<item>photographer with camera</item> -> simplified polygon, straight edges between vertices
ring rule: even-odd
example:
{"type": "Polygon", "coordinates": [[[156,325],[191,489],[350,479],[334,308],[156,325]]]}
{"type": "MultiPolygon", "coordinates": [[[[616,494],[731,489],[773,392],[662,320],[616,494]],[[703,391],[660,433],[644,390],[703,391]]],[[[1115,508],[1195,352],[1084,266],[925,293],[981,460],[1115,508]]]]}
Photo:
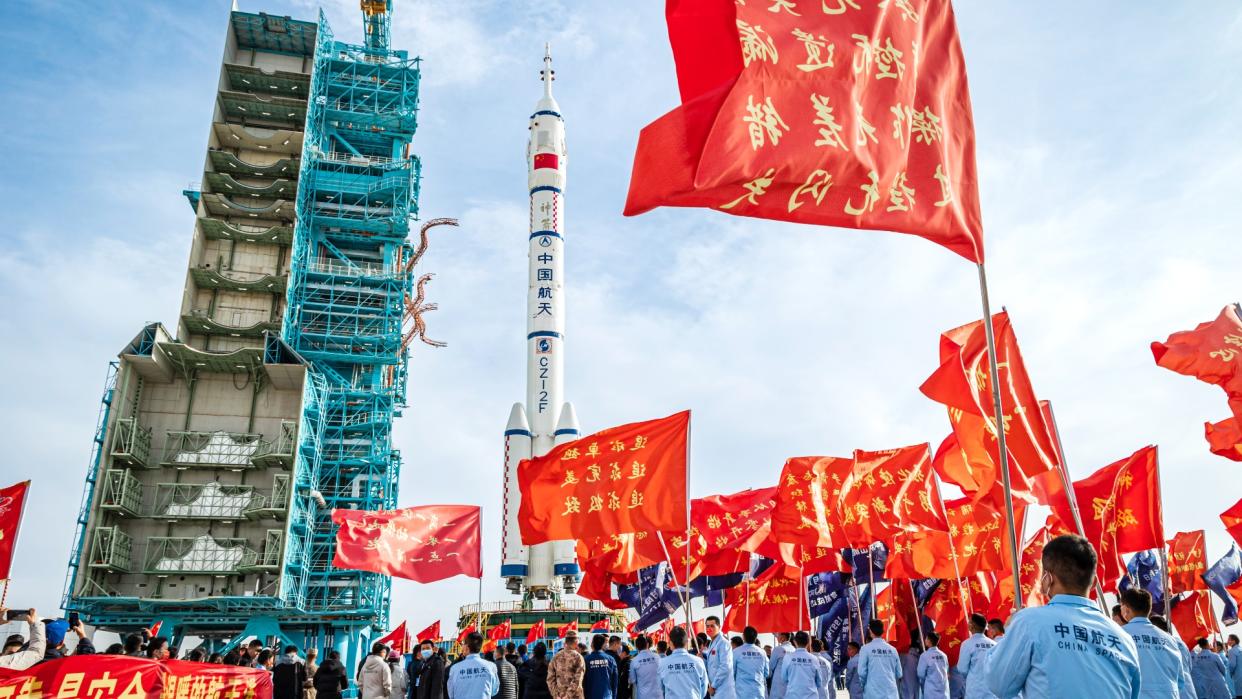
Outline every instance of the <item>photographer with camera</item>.
{"type": "Polygon", "coordinates": [[[46,648],[46,642],[44,626],[39,620],[36,612],[33,608],[23,613],[0,608],[0,617],[12,621],[26,621],[29,627],[29,642],[20,634],[12,634],[5,640],[2,653],[0,653],[0,667],[16,670],[24,670],[43,660],[46,648]]]}

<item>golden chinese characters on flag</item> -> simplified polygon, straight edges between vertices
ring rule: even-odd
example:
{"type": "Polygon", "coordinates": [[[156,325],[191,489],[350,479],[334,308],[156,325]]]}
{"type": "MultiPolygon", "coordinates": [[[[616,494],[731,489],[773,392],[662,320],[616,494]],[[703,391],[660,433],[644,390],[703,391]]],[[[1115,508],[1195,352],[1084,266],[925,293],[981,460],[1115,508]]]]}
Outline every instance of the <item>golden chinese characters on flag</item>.
{"type": "Polygon", "coordinates": [[[518,471],[521,499],[518,517],[523,544],[529,545],[556,540],[596,538],[642,531],[685,531],[687,519],[687,452],[690,411],[684,411],[665,418],[619,426],[553,448],[548,454],[521,462],[518,471]]]}
{"type": "Polygon", "coordinates": [[[977,192],[973,122],[962,51],[948,0],[839,3],[804,0],[741,3],[730,0],[681,0],[669,3],[667,17],[683,104],[646,127],[640,135],[625,213],[632,216],[659,206],[709,207],[731,214],[832,226],[893,231],[925,237],[977,263],[983,260],[982,228],[977,192]]]}
{"type": "Polygon", "coordinates": [[[945,530],[948,526],[932,468],[929,445],[922,444],[883,451],[855,451],[851,473],[840,490],[839,499],[843,534],[853,544],[864,544],[879,540],[887,540],[900,531],[945,530]]]}
{"type": "Polygon", "coordinates": [[[370,571],[426,583],[462,574],[472,577],[482,577],[480,551],[480,507],[464,505],[433,505],[386,511],[332,510],[333,522],[338,525],[333,565],[338,568],[370,571]]]}
{"type": "Polygon", "coordinates": [[[784,464],[777,489],[775,508],[771,518],[771,536],[780,543],[817,547],[848,546],[848,541],[839,534],[839,515],[836,510],[839,493],[853,466],[852,458],[830,457],[796,457],[788,459],[784,464]]]}
{"type": "Polygon", "coordinates": [[[1189,532],[1180,532],[1167,542],[1167,564],[1172,593],[1176,594],[1186,591],[1208,589],[1206,584],[1200,576],[1207,571],[1207,565],[1205,547],[1205,530],[1198,530],[1189,532]]]}

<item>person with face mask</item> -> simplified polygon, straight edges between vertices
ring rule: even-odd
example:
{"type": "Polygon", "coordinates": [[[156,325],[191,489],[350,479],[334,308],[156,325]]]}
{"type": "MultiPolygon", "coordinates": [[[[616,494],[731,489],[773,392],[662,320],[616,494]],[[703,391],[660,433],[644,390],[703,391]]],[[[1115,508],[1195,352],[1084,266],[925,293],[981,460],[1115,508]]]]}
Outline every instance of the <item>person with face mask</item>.
{"type": "Polygon", "coordinates": [[[446,699],[446,682],[444,661],[442,657],[436,653],[434,644],[430,640],[421,642],[417,655],[419,670],[410,688],[411,694],[411,699],[446,699]]]}

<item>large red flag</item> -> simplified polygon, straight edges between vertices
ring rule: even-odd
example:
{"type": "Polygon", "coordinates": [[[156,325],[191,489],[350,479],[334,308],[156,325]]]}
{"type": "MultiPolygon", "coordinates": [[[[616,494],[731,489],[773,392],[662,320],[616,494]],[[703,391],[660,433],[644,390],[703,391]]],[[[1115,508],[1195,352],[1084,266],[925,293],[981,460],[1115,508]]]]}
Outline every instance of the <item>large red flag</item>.
{"type": "Polygon", "coordinates": [[[619,426],[557,446],[546,455],[523,461],[519,466],[521,501],[518,518],[523,543],[529,545],[556,540],[592,538],[641,531],[684,531],[687,517],[687,451],[690,411],[684,411],[665,418],[619,426]]]}
{"type": "Polygon", "coordinates": [[[1242,462],[1242,425],[1237,417],[1231,417],[1216,423],[1205,422],[1205,438],[1208,442],[1212,453],[1234,461],[1242,462]]]}
{"type": "Polygon", "coordinates": [[[532,647],[537,643],[542,641],[547,637],[546,624],[546,619],[541,619],[530,627],[526,640],[526,644],[532,647]]]}
{"type": "Polygon", "coordinates": [[[730,607],[723,623],[728,628],[743,628],[748,624],[763,633],[809,628],[809,614],[801,570],[777,563],[751,583],[737,586],[726,590],[726,602],[730,607]]]}
{"type": "MultiPolygon", "coordinates": [[[[615,575],[624,575],[634,573],[641,569],[665,560],[663,548],[658,534],[645,531],[616,534],[605,537],[578,540],[576,547],[579,561],[584,568],[589,567],[615,575]]],[[[684,534],[684,523],[679,530],[684,534]]]]}
{"type": "Polygon", "coordinates": [[[386,511],[332,510],[333,521],[338,527],[333,565],[338,568],[370,571],[427,583],[461,574],[477,578],[482,576],[480,552],[480,507],[465,505],[432,505],[386,511]]]}
{"type": "Polygon", "coordinates": [[[851,473],[840,490],[839,501],[844,537],[853,543],[887,540],[900,531],[946,530],[948,526],[937,489],[929,445],[922,444],[883,451],[855,451],[851,473]]]}
{"type": "Polygon", "coordinates": [[[177,697],[245,697],[249,699],[273,699],[272,674],[264,669],[229,665],[173,660],[158,661],[153,659],[102,654],[69,656],[38,664],[23,670],[0,668],[0,697],[27,699],[62,697],[98,699],[165,699],[177,697]]]}
{"type": "Polygon", "coordinates": [[[1205,530],[1198,530],[1189,532],[1179,532],[1168,542],[1167,567],[1173,595],[1186,591],[1208,589],[1201,576],[1207,569],[1205,546],[1205,530]]]}
{"type": "Polygon", "coordinates": [[[426,641],[439,642],[441,639],[441,632],[440,621],[437,620],[414,637],[419,643],[426,641]]]}
{"type": "Polygon", "coordinates": [[[1227,532],[1242,546],[1242,500],[1240,500],[1224,512],[1220,514],[1220,518],[1224,525],[1227,532]]]}
{"type": "Polygon", "coordinates": [[[795,457],[787,460],[783,467],[776,495],[776,503],[771,516],[771,535],[778,543],[811,546],[846,546],[848,542],[840,537],[837,501],[841,488],[853,465],[852,459],[837,457],[795,457]]]}
{"type": "Polygon", "coordinates": [[[1009,455],[1010,472],[1015,491],[1030,490],[1028,480],[1055,468],[1058,462],[1051,432],[1027,374],[1018,343],[1007,313],[1001,312],[993,316],[999,378],[995,381],[991,375],[984,324],[980,320],[943,333],[940,344],[940,366],[919,388],[925,395],[947,407],[956,438],[970,473],[970,482],[954,481],[976,500],[989,495],[1001,480],[1000,463],[994,413],[994,388],[1000,390],[1003,408],[1003,428],[1009,455]],[[972,483],[978,489],[971,492],[972,483]]]}
{"type": "Polygon", "coordinates": [[[1242,318],[1237,305],[1232,304],[1223,308],[1215,320],[1199,324],[1192,330],[1173,333],[1164,343],[1152,342],[1151,347],[1157,365],[1181,374],[1195,377],[1202,381],[1220,386],[1225,392],[1236,418],[1242,419],[1242,318]]]}
{"type": "Polygon", "coordinates": [[[31,481],[25,481],[0,490],[0,580],[10,579],[11,569],[14,547],[18,537],[26,496],[31,481]]]}
{"type": "Polygon", "coordinates": [[[742,552],[753,551],[765,537],[764,525],[770,522],[778,491],[776,487],[751,489],[728,495],[715,495],[693,500],[691,504],[691,520],[693,527],[705,539],[706,557],[726,552],[742,552]]]}
{"type": "Polygon", "coordinates": [[[1173,603],[1169,620],[1183,641],[1190,647],[1194,647],[1199,638],[1210,637],[1215,629],[1214,614],[1209,590],[1199,590],[1187,593],[1173,603]]]}
{"type": "MultiPolygon", "coordinates": [[[[961,498],[945,504],[948,526],[945,531],[929,530],[913,532],[900,532],[894,535],[886,567],[886,577],[911,579],[928,577],[943,578],[966,577],[977,573],[1005,570],[1010,567],[1009,545],[1003,512],[986,502],[971,502],[969,498],[961,498]]],[[[1015,511],[1019,531],[1026,509],[1018,507],[1015,511]]]]}
{"type": "Polygon", "coordinates": [[[838,11],[798,11],[792,2],[743,4],[728,0],[669,0],[666,16],[684,104],[642,129],[624,213],[633,216],[659,206],[707,207],[737,215],[852,228],[895,231],[925,237],[977,263],[983,260],[982,228],[977,193],[973,125],[963,59],[950,2],[928,3],[917,9],[907,2],[865,6],[837,1],[838,11]]]}
{"type": "Polygon", "coordinates": [[[404,654],[410,652],[410,640],[405,620],[388,634],[377,641],[386,645],[394,652],[400,654],[404,654]]]}
{"type": "Polygon", "coordinates": [[[629,605],[614,598],[612,590],[613,574],[598,569],[586,562],[582,562],[582,578],[576,591],[577,595],[585,599],[597,601],[609,609],[624,609],[629,605]]]}

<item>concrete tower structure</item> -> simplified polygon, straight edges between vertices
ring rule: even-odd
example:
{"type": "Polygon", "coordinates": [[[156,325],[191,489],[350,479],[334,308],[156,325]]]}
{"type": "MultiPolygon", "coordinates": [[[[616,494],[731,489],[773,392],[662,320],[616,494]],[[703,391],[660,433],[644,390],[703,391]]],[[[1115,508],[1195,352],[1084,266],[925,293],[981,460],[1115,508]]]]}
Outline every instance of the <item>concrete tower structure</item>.
{"type": "Polygon", "coordinates": [[[312,23],[260,13],[230,12],[201,187],[186,192],[196,218],[177,332],[156,323],[145,326],[110,365],[66,581],[64,605],[94,625],[124,633],[162,621],[165,636],[202,636],[216,650],[252,637],[339,650],[353,668],[373,629],[387,627],[391,579],[377,574],[333,569],[333,508],[383,509],[395,507],[400,456],[391,443],[392,420],[404,405],[409,342],[423,328],[413,293],[416,255],[409,241],[409,222],[416,213],[420,161],[411,154],[420,78],[418,59],[388,47],[391,0],[362,0],[365,40],[361,46],[336,41],[324,16],[312,23]]]}

